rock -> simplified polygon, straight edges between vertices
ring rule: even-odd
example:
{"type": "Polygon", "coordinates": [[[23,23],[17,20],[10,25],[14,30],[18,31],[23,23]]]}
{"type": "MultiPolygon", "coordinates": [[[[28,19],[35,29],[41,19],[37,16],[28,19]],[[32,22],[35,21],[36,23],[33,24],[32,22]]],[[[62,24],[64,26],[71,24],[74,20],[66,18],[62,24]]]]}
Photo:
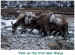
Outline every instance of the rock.
{"type": "Polygon", "coordinates": [[[55,42],[49,42],[48,44],[49,48],[53,50],[58,49],[59,49],[59,45],[55,42]]]}
{"type": "Polygon", "coordinates": [[[7,25],[3,22],[1,22],[1,25],[7,25]]]}
{"type": "Polygon", "coordinates": [[[10,44],[7,42],[1,42],[1,48],[6,49],[10,47],[10,44]]]}
{"type": "Polygon", "coordinates": [[[8,42],[8,40],[7,36],[1,35],[1,42],[8,42]]]}

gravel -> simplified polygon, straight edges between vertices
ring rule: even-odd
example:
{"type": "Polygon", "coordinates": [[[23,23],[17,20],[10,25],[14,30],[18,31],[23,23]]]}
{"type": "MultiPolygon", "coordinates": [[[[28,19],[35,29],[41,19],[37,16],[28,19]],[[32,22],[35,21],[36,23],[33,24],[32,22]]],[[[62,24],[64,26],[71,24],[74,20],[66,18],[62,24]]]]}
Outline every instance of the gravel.
{"type": "Polygon", "coordinates": [[[2,36],[1,41],[1,48],[4,49],[8,49],[6,50],[11,49],[16,49],[29,50],[38,50],[43,49],[48,50],[55,49],[53,50],[60,49],[73,49],[74,45],[74,36],[72,35],[74,35],[73,31],[74,33],[73,26],[73,21],[70,25],[69,23],[69,32],[68,39],[69,40],[65,41],[67,47],[64,46],[64,44],[62,44],[63,48],[59,47],[61,48],[57,48],[60,46],[57,42],[56,40],[62,40],[62,38],[60,35],[58,39],[57,37],[59,36],[56,37],[51,35],[51,36],[42,37],[39,33],[38,35],[39,31],[35,29],[33,31],[34,34],[30,34],[29,32],[29,28],[28,31],[22,34],[21,35],[19,28],[16,33],[17,34],[12,34],[11,30],[13,30],[11,28],[12,24],[11,26],[11,21],[15,22],[15,20],[2,20],[1,23],[2,24],[1,29],[1,38],[2,36]],[[51,46],[54,42],[57,46],[54,45],[54,46],[55,47],[51,46]]]}

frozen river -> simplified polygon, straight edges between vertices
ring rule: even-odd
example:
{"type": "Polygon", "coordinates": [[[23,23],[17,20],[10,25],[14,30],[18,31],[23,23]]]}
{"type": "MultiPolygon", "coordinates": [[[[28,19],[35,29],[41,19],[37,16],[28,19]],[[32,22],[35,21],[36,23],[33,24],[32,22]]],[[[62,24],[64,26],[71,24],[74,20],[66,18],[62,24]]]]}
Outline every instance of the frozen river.
{"type": "Polygon", "coordinates": [[[15,22],[15,20],[2,20],[0,21],[1,23],[1,28],[0,26],[1,32],[1,48],[4,49],[18,49],[31,50],[37,50],[44,49],[48,50],[52,49],[73,49],[74,43],[73,44],[74,40],[74,27],[73,16],[68,17],[67,15],[66,18],[67,16],[67,20],[69,24],[68,29],[69,30],[68,33],[69,31],[68,39],[65,43],[67,44],[64,44],[63,45],[64,41],[63,39],[62,41],[60,37],[58,41],[61,42],[62,46],[62,48],[60,46],[56,41],[57,37],[51,36],[41,37],[39,33],[38,35],[39,32],[35,29],[34,31],[33,29],[33,32],[35,35],[28,33],[29,29],[27,29],[28,31],[26,33],[22,34],[20,33],[21,29],[20,28],[18,29],[16,34],[12,34],[11,29],[12,31],[11,25],[12,27],[11,23],[12,22],[10,21],[15,22]]]}

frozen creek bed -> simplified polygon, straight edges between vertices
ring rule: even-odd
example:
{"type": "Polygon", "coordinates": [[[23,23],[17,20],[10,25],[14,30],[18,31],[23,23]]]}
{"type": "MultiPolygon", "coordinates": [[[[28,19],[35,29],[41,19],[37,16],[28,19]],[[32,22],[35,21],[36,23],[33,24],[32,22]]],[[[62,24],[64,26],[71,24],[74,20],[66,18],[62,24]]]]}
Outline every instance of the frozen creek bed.
{"type": "MultiPolygon", "coordinates": [[[[19,50],[17,49],[28,50],[40,50],[41,49],[48,50],[55,49],[53,50],[60,49],[73,49],[74,45],[73,41],[74,43],[74,29],[73,31],[74,26],[74,22],[72,20],[71,22],[69,18],[68,21],[70,21],[69,26],[68,30],[69,29],[68,33],[69,31],[68,40],[66,41],[62,40],[61,37],[62,36],[58,36],[61,38],[59,38],[52,36],[41,37],[40,34],[39,35],[37,30],[35,30],[32,32],[36,34],[35,35],[31,34],[30,34],[27,32],[23,34],[20,33],[21,29],[20,31],[20,28],[18,29],[16,34],[12,34],[11,29],[12,31],[11,25],[12,27],[11,22],[11,21],[15,22],[15,20],[2,20],[0,21],[1,25],[1,29],[0,27],[1,33],[1,48],[3,49],[7,49],[7,50],[11,49],[15,49],[19,50]]],[[[73,20],[73,17],[69,17],[72,18],[73,20]]]]}

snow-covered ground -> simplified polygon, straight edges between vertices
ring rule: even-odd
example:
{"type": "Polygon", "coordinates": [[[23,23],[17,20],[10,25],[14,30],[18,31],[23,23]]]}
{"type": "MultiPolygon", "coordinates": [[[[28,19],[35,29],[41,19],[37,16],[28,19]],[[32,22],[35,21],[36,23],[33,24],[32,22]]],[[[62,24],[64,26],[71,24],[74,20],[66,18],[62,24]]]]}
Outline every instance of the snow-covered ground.
{"type": "Polygon", "coordinates": [[[43,50],[48,49],[46,50],[55,49],[73,49],[74,43],[73,44],[74,40],[74,35],[73,37],[74,33],[74,31],[73,27],[74,29],[73,25],[74,27],[73,18],[74,17],[70,17],[70,19],[67,20],[70,21],[71,18],[72,18],[72,22],[69,22],[69,26],[68,30],[69,28],[69,32],[68,39],[67,41],[62,40],[62,39],[57,37],[51,36],[42,37],[39,33],[38,35],[39,31],[35,29],[34,29],[33,33],[35,34],[31,34],[28,32],[30,29],[27,29],[28,31],[24,33],[22,34],[20,33],[21,31],[20,27],[16,32],[16,34],[12,34],[11,30],[13,29],[11,28],[12,26],[11,22],[13,22],[14,24],[15,20],[2,20],[0,21],[1,25],[1,29],[0,27],[1,33],[1,48],[4,49],[18,49],[31,50],[36,50],[45,49],[43,50]],[[61,45],[58,44],[61,43],[61,45]],[[63,45],[62,46],[62,47],[59,46],[63,45]],[[60,43],[57,43],[58,42],[60,43]],[[65,42],[65,45],[64,43],[65,42]]]}

